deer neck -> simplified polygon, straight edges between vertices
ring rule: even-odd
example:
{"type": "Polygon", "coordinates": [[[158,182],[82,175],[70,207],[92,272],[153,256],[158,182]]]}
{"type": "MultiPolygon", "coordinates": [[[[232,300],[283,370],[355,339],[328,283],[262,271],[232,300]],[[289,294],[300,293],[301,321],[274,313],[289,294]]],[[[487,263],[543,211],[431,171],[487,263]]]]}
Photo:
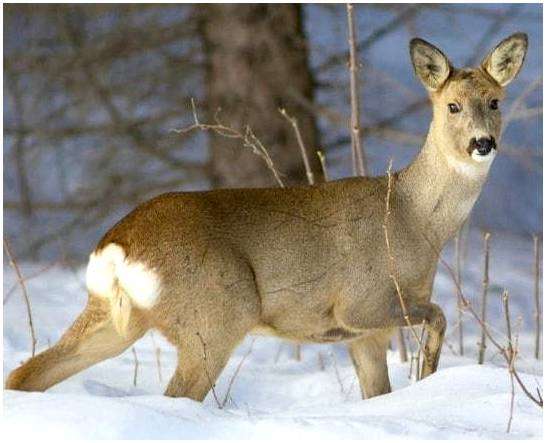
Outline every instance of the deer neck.
{"type": "Polygon", "coordinates": [[[401,171],[396,185],[397,191],[405,203],[404,210],[409,212],[417,225],[427,237],[439,250],[460,228],[469,215],[481,191],[487,175],[487,170],[483,169],[469,172],[470,165],[465,168],[456,166],[446,156],[436,143],[431,126],[424,145],[421,151],[412,163],[405,169],[401,171]]]}

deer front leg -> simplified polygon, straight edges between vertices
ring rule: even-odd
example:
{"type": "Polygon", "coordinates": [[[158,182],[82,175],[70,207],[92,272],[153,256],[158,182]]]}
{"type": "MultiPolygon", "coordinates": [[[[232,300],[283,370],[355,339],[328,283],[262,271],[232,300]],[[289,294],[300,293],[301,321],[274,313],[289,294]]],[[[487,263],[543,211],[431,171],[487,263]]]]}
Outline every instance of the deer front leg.
{"type": "Polygon", "coordinates": [[[446,327],[446,320],[441,308],[437,305],[430,303],[431,307],[426,324],[427,338],[424,347],[425,359],[424,357],[421,373],[421,379],[433,373],[437,370],[446,327]]]}
{"type": "Polygon", "coordinates": [[[390,335],[392,331],[381,332],[349,343],[349,351],[358,377],[362,395],[364,399],[384,394],[391,392],[391,388],[388,373],[386,354],[390,335]]]}
{"type": "MultiPolygon", "coordinates": [[[[355,331],[362,331],[372,329],[387,329],[408,326],[401,306],[397,297],[393,297],[387,305],[374,305],[372,309],[364,303],[347,304],[336,311],[336,318],[345,328],[355,331]]],[[[427,338],[424,344],[424,360],[421,375],[425,377],[435,372],[438,366],[446,325],[445,317],[440,307],[434,303],[426,302],[412,302],[406,301],[406,307],[411,325],[420,325],[424,320],[427,333],[427,338]]]]}

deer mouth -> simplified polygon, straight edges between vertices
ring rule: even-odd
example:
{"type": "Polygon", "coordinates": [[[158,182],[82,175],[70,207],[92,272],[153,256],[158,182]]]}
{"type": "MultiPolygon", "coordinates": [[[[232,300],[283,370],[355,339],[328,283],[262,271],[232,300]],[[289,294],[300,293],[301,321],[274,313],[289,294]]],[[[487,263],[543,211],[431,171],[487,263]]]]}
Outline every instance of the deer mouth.
{"type": "Polygon", "coordinates": [[[487,138],[483,137],[479,139],[474,138],[471,140],[467,149],[468,154],[475,160],[479,162],[491,159],[496,155],[497,146],[494,137],[487,138]]]}

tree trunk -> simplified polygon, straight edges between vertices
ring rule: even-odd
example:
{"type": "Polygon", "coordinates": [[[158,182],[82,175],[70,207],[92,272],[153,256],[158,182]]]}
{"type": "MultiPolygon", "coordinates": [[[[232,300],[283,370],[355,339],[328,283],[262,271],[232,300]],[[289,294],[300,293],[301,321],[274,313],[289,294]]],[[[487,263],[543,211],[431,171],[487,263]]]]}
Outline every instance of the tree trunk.
{"type": "MultiPolygon", "coordinates": [[[[304,183],[307,178],[293,128],[279,113],[279,108],[285,108],[290,115],[296,118],[310,160],[313,173],[320,180],[322,172],[318,158],[315,152],[318,147],[318,133],[314,117],[300,105],[301,101],[313,101],[313,79],[309,68],[307,45],[303,29],[302,10],[301,5],[231,4],[211,4],[199,6],[200,25],[204,48],[206,67],[205,89],[208,123],[218,118],[223,124],[243,131],[248,124],[267,150],[286,184],[304,183]]],[[[242,146],[239,140],[234,140],[210,133],[210,162],[212,183],[213,187],[250,187],[275,186],[276,182],[262,159],[253,153],[250,148],[242,146]]]]}

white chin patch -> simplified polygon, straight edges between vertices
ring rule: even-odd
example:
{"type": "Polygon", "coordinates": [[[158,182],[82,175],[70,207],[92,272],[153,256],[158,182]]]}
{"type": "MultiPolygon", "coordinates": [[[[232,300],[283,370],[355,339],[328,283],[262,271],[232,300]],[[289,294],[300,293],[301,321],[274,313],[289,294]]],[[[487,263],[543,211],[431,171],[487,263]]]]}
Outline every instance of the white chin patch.
{"type": "Polygon", "coordinates": [[[86,280],[88,291],[97,296],[111,299],[115,294],[116,285],[119,285],[138,307],[148,309],[156,303],[160,290],[160,282],[157,274],[143,263],[127,261],[125,252],[121,246],[111,243],[101,250],[91,254],[87,269],[86,280]]]}
{"type": "Polygon", "coordinates": [[[491,149],[491,150],[488,154],[484,155],[479,154],[478,150],[474,149],[476,150],[473,150],[471,156],[474,161],[482,163],[485,162],[489,162],[493,160],[495,158],[496,154],[496,149],[491,149]]]}

